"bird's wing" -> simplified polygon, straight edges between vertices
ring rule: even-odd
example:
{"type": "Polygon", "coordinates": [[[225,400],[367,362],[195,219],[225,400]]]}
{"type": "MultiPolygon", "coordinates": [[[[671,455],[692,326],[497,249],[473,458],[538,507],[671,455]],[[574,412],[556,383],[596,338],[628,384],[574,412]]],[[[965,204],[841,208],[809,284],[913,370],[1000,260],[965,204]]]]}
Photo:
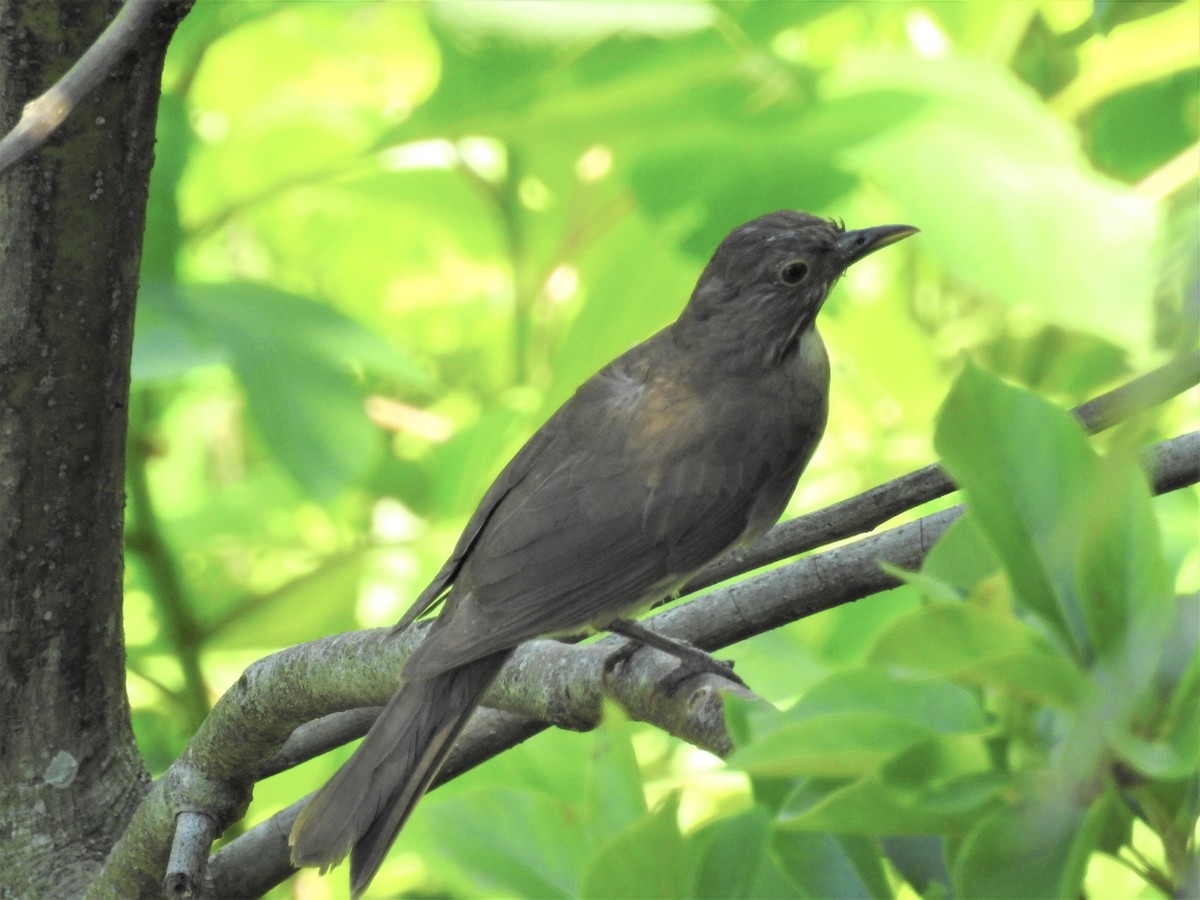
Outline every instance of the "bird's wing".
{"type": "Polygon", "coordinates": [[[467,555],[501,503],[517,485],[521,483],[538,459],[555,442],[557,413],[539,429],[507,464],[489,488],[470,518],[450,556],[429,584],[393,628],[393,634],[401,632],[426,611],[436,606],[457,576],[467,555]]]}
{"type": "Polygon", "coordinates": [[[425,677],[536,636],[600,627],[661,597],[745,534],[765,489],[790,492],[801,464],[789,442],[748,417],[751,404],[731,391],[720,403],[669,380],[621,383],[622,371],[611,367],[588,383],[560,412],[559,427],[524,475],[499,499],[471,546],[445,613],[406,666],[405,677],[425,677]]]}

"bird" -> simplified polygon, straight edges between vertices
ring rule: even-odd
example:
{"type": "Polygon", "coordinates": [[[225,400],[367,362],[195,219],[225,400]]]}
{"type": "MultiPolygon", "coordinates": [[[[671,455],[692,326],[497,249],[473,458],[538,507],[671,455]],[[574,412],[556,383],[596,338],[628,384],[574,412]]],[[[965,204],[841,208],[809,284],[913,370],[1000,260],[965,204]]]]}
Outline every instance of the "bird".
{"type": "Polygon", "coordinates": [[[591,376],[528,440],[489,487],[441,569],[394,628],[396,634],[441,603],[441,611],[401,667],[397,690],[351,758],[306,804],[288,836],[293,865],[331,868],[349,854],[352,897],[361,896],[480,700],[517,646],[530,639],[602,630],[645,636],[630,618],[671,594],[699,569],[735,546],[755,540],[780,518],[827,425],[830,361],[814,322],[833,286],[852,263],[919,230],[904,224],[855,229],[803,212],[782,209],[737,226],[719,243],[677,319],[591,376]]]}

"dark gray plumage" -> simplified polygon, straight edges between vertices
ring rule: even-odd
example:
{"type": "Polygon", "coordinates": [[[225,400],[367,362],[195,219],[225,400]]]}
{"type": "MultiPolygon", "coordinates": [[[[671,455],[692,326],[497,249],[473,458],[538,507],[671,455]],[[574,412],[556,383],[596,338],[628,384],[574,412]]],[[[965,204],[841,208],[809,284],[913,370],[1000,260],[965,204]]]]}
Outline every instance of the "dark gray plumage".
{"type": "Polygon", "coordinates": [[[352,758],[311,800],[297,820],[290,837],[294,864],[329,867],[351,853],[351,889],[356,897],[365,889],[471,713],[515,646],[533,637],[599,628],[648,607],[729,547],[759,536],[779,518],[825,428],[830,366],[814,321],[832,286],[851,263],[917,231],[909,226],[894,225],[847,232],[837,223],[785,210],[752,221],[732,231],[717,249],[677,321],[606,366],[584,384],[526,443],[487,491],[446,564],[397,626],[400,631],[444,597],[445,609],[402,668],[402,684],[352,758]]]}

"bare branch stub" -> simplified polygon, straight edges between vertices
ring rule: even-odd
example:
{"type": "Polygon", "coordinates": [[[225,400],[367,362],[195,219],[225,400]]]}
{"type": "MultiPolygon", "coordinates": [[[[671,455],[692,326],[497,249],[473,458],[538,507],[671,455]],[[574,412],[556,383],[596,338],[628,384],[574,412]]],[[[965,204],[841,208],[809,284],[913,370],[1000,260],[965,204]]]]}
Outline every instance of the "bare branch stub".
{"type": "Polygon", "coordinates": [[[164,895],[170,898],[199,897],[211,847],[217,835],[217,822],[210,816],[201,812],[181,812],[176,817],[175,832],[166,874],[163,885],[164,895]]]}

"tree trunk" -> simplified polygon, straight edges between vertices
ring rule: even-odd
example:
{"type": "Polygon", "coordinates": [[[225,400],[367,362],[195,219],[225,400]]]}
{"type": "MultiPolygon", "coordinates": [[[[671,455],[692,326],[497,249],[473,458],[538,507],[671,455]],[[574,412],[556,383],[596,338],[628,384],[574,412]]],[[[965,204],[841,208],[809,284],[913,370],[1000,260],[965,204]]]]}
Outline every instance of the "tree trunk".
{"type": "MultiPolygon", "coordinates": [[[[167,6],[130,52],[40,151],[0,177],[0,723],[0,884],[6,897],[77,896],[93,877],[142,795],[147,776],[133,739],[125,685],[122,609],[122,547],[123,481],[133,317],[163,55],[181,10],[167,6]]],[[[75,62],[120,8],[118,0],[0,0],[0,134],[14,127],[24,104],[41,94],[75,62]]]]}

